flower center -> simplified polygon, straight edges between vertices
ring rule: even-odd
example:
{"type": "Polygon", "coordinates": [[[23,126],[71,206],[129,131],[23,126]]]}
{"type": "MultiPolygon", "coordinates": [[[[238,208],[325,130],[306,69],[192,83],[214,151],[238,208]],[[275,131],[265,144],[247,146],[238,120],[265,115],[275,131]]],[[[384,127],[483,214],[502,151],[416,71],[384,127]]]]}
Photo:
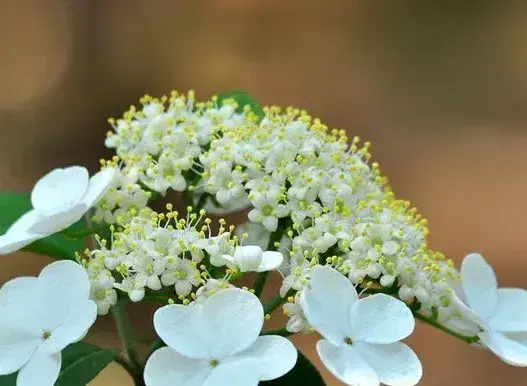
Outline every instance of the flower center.
{"type": "Polygon", "coordinates": [[[352,339],[350,337],[346,336],[344,339],[344,342],[349,345],[352,345],[352,339]]]}
{"type": "Polygon", "coordinates": [[[99,300],[104,300],[106,297],[106,290],[102,289],[98,289],[94,294],[96,299],[99,300]]]}
{"type": "Polygon", "coordinates": [[[219,365],[219,361],[215,359],[209,361],[209,365],[213,368],[219,365]]]}
{"type": "Polygon", "coordinates": [[[181,269],[179,269],[174,272],[174,276],[178,279],[185,279],[187,278],[187,274],[185,270],[181,269]]]}
{"type": "Polygon", "coordinates": [[[270,205],[266,205],[262,207],[262,212],[265,216],[269,216],[273,214],[273,207],[270,205]]]}

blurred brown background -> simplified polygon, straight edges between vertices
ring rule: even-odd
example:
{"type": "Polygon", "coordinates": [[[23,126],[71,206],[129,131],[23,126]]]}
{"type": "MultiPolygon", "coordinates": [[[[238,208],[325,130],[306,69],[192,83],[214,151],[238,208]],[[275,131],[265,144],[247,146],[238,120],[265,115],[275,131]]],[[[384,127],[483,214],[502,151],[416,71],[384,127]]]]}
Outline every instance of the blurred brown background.
{"type": "MultiPolygon", "coordinates": [[[[374,143],[373,152],[399,195],[413,201],[430,221],[432,246],[459,260],[469,251],[483,252],[494,265],[503,285],[527,287],[527,201],[525,197],[527,160],[527,3],[509,1],[250,1],[246,0],[186,1],[5,0],[0,2],[0,190],[27,190],[41,174],[56,166],[79,163],[96,169],[98,157],[110,155],[103,147],[107,116],[117,116],[146,92],[157,96],[171,89],[195,89],[199,98],[230,89],[244,89],[264,104],[289,104],[306,109],[333,127],[343,128],[374,143]]],[[[508,367],[485,351],[473,349],[426,326],[420,326],[409,341],[423,362],[425,373],[422,385],[525,385],[527,370],[508,367]]],[[[17,254],[0,259],[0,283],[16,275],[37,273],[47,259],[25,254],[17,254]]],[[[117,345],[111,321],[103,318],[90,337],[107,345],[117,345]]],[[[127,384],[121,370],[114,366],[103,373],[94,385],[127,384]]],[[[300,347],[313,357],[313,339],[299,338],[300,347]]],[[[134,318],[137,326],[148,326],[150,321],[139,313],[134,318]]]]}

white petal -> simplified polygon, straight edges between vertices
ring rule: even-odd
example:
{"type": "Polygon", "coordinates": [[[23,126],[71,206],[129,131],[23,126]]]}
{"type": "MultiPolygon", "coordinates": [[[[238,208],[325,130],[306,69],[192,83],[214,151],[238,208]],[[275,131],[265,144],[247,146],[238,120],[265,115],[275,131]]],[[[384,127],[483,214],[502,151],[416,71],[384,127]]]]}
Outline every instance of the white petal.
{"type": "Polygon", "coordinates": [[[271,232],[275,232],[277,229],[278,225],[278,221],[277,217],[269,216],[267,216],[263,218],[263,222],[262,223],[265,228],[269,231],[271,232]]]}
{"type": "Polygon", "coordinates": [[[257,338],[256,342],[247,349],[235,355],[231,360],[243,362],[243,366],[248,371],[256,375],[258,380],[262,381],[271,380],[282,376],[289,372],[295,365],[297,360],[298,354],[294,345],[287,339],[282,336],[261,336],[257,338]]]}
{"type": "Polygon", "coordinates": [[[400,342],[389,344],[375,345],[357,342],[353,344],[353,348],[359,353],[362,358],[376,373],[381,383],[392,386],[412,386],[417,384],[422,376],[422,366],[416,354],[406,345],[400,342]]]}
{"type": "Polygon", "coordinates": [[[208,298],[201,309],[198,324],[199,333],[208,344],[210,358],[219,358],[232,355],[247,348],[255,342],[261,330],[264,320],[263,306],[255,295],[247,291],[236,288],[230,288],[215,293],[208,298]]]}
{"type": "Polygon", "coordinates": [[[33,304],[33,299],[39,288],[37,278],[33,277],[20,277],[7,281],[0,289],[0,306],[16,305],[20,308],[29,307],[32,302],[33,304]]]}
{"type": "Polygon", "coordinates": [[[0,320],[0,375],[4,375],[12,373],[20,369],[26,363],[36,350],[38,346],[42,341],[41,336],[34,331],[29,331],[22,320],[14,320],[8,309],[0,309],[2,316],[2,320],[0,320]]]}
{"type": "Polygon", "coordinates": [[[76,307],[81,301],[89,299],[90,289],[90,284],[86,270],[78,264],[69,260],[61,260],[50,264],[44,268],[38,278],[39,283],[41,286],[41,295],[42,303],[45,304],[44,312],[40,315],[42,324],[46,330],[53,331],[63,323],[68,314],[71,309],[76,307]]]}
{"type": "Polygon", "coordinates": [[[4,235],[0,236],[0,254],[8,254],[21,249],[39,239],[46,237],[49,234],[42,234],[29,231],[30,227],[37,222],[45,218],[38,214],[35,210],[31,210],[23,215],[16,221],[13,223],[4,235]]]}
{"type": "Polygon", "coordinates": [[[221,363],[211,371],[210,375],[203,384],[203,386],[230,386],[234,385],[239,386],[257,386],[259,382],[256,374],[250,372],[249,369],[245,368],[241,362],[229,362],[225,363],[221,363]]]}
{"type": "Polygon", "coordinates": [[[489,324],[493,330],[505,332],[518,332],[527,331],[527,291],[515,288],[503,288],[498,290],[498,307],[494,317],[489,320],[489,324]]]}
{"type": "Polygon", "coordinates": [[[491,351],[505,362],[513,366],[526,367],[527,365],[527,345],[522,342],[512,339],[511,339],[504,334],[499,332],[487,331],[479,334],[481,342],[487,346],[491,351]]]}
{"type": "Polygon", "coordinates": [[[109,167],[111,168],[106,168],[96,174],[90,178],[88,187],[87,191],[85,195],[82,199],[82,202],[86,205],[88,209],[92,207],[107,193],[109,189],[113,186],[114,182],[118,176],[117,169],[109,167]]]}
{"type": "Polygon", "coordinates": [[[312,289],[303,293],[301,299],[301,305],[304,313],[310,325],[335,345],[340,345],[345,337],[350,334],[349,316],[353,305],[357,300],[357,292],[349,280],[343,275],[334,269],[327,266],[317,266],[312,270],[311,277],[311,285],[312,289]]]}
{"type": "MultiPolygon", "coordinates": [[[[474,324],[478,326],[482,326],[485,324],[484,320],[479,316],[463,302],[461,298],[459,297],[457,292],[453,292],[451,299],[455,308],[459,313],[464,321],[468,322],[469,325],[474,324]]],[[[470,329],[472,329],[472,326],[466,326],[470,329]]]]}
{"type": "Polygon", "coordinates": [[[17,233],[29,232],[28,230],[36,223],[46,218],[40,214],[35,210],[30,210],[21,216],[18,220],[13,223],[7,231],[8,234],[12,232],[19,232],[17,233]]]}
{"type": "Polygon", "coordinates": [[[464,259],[461,266],[462,284],[463,290],[469,306],[481,317],[485,319],[491,317],[496,311],[498,301],[497,286],[497,282],[495,274],[492,268],[484,259],[480,254],[469,254],[464,259]]]}
{"type": "Polygon", "coordinates": [[[86,269],[79,264],[70,260],[60,260],[52,263],[46,266],[41,272],[38,278],[39,282],[42,282],[46,287],[63,294],[67,293],[69,299],[83,300],[88,299],[90,294],[90,283],[86,269]]]}
{"type": "Polygon", "coordinates": [[[35,241],[43,237],[44,236],[28,233],[18,233],[14,234],[8,234],[0,236],[0,255],[10,254],[11,253],[19,250],[31,244],[35,241]]]}
{"type": "Polygon", "coordinates": [[[202,306],[197,304],[192,306],[174,305],[167,305],[157,310],[154,315],[154,326],[157,333],[162,340],[169,346],[182,355],[190,358],[199,359],[208,357],[208,344],[198,332],[197,325],[200,314],[199,310],[202,306]]]}
{"type": "Polygon", "coordinates": [[[50,216],[41,216],[40,218],[36,218],[33,224],[26,230],[29,232],[41,234],[47,236],[61,231],[69,227],[81,219],[82,217],[89,209],[86,205],[81,203],[71,208],[67,211],[58,213],[50,216]]]}
{"type": "Polygon", "coordinates": [[[242,272],[253,271],[257,271],[259,267],[262,262],[262,255],[263,257],[262,249],[258,246],[254,246],[249,245],[236,248],[233,256],[235,264],[239,266],[242,272]]]}
{"type": "Polygon", "coordinates": [[[202,386],[211,371],[211,369],[206,362],[194,359],[190,359],[180,355],[175,351],[169,347],[163,347],[155,352],[149,357],[144,370],[144,379],[147,386],[172,386],[176,385],[187,386],[202,386]]]}
{"type": "Polygon", "coordinates": [[[216,267],[220,267],[225,265],[229,263],[233,263],[234,265],[234,259],[232,256],[225,254],[221,255],[217,254],[215,255],[211,255],[210,257],[210,261],[212,265],[216,267]]]}
{"type": "Polygon", "coordinates": [[[38,380],[38,386],[53,386],[57,379],[60,371],[61,363],[61,353],[54,354],[50,354],[40,347],[34,354],[26,365],[19,371],[17,379],[17,386],[35,386],[35,380],[38,380]]]}
{"type": "Polygon", "coordinates": [[[216,194],[216,198],[218,202],[222,205],[224,205],[228,203],[231,198],[231,194],[230,190],[226,189],[220,189],[216,194]]]}
{"type": "Polygon", "coordinates": [[[34,208],[42,214],[51,215],[68,210],[80,202],[88,188],[89,173],[84,167],[74,166],[62,169],[56,169],[50,172],[40,179],[35,185],[31,194],[31,202],[34,208]]]}
{"type": "Polygon", "coordinates": [[[261,263],[257,271],[260,272],[267,271],[271,271],[276,269],[282,265],[283,261],[283,255],[279,252],[271,251],[263,252],[262,259],[261,263]]]}
{"type": "Polygon", "coordinates": [[[37,279],[33,277],[21,277],[10,280],[0,288],[0,315],[2,315],[0,322],[0,337],[3,333],[15,336],[22,334],[27,335],[26,340],[31,340],[35,338],[40,338],[42,333],[42,328],[40,315],[45,308],[45,304],[40,301],[41,287],[37,279]]]}
{"type": "Polygon", "coordinates": [[[317,351],[320,358],[325,366],[333,375],[346,384],[352,386],[379,386],[379,380],[375,372],[358,354],[350,345],[343,345],[338,347],[325,340],[320,340],[316,346],[317,351]]]}
{"type": "Polygon", "coordinates": [[[399,300],[385,294],[375,294],[359,300],[352,309],[350,315],[351,335],[351,339],[355,341],[384,344],[389,343],[393,343],[405,338],[411,334],[415,326],[415,321],[410,310],[405,303],[399,300]]]}
{"type": "Polygon", "coordinates": [[[62,324],[52,332],[50,337],[46,340],[44,344],[50,353],[58,353],[68,345],[82,340],[86,335],[88,331],[95,321],[97,316],[97,307],[94,301],[89,300],[85,300],[76,304],[74,308],[70,309],[68,314],[62,324]]]}

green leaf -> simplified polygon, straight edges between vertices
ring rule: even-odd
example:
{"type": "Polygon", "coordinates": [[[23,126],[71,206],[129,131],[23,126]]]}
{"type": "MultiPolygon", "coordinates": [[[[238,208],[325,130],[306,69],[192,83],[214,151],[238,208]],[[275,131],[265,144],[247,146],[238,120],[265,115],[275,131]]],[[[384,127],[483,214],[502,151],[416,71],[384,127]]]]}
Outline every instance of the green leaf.
{"type": "Polygon", "coordinates": [[[225,92],[218,95],[218,101],[221,102],[225,100],[232,99],[237,102],[238,106],[236,111],[239,113],[243,112],[244,106],[250,106],[251,110],[257,117],[259,122],[265,115],[262,106],[251,96],[246,92],[238,90],[234,90],[225,92]]]}
{"type": "Polygon", "coordinates": [[[261,385],[274,386],[289,386],[293,385],[312,386],[325,386],[325,383],[322,377],[314,365],[300,352],[298,352],[298,359],[296,365],[290,372],[279,378],[270,381],[260,382],[261,385]]]}
{"type": "MultiPolygon", "coordinates": [[[[110,349],[102,349],[98,347],[81,342],[67,346],[62,352],[62,366],[57,380],[54,386],[85,386],[103,370],[107,366],[112,362],[118,353],[118,350],[110,349]]],[[[15,386],[18,372],[5,376],[0,376],[0,386],[15,386]]]]}
{"type": "MultiPolygon", "coordinates": [[[[67,229],[43,239],[36,241],[22,249],[24,250],[37,253],[60,259],[74,259],[74,251],[83,251],[86,247],[85,240],[81,239],[73,239],[65,234],[81,232],[87,227],[81,220],[67,229]]],[[[11,225],[24,214],[32,209],[30,197],[26,194],[7,192],[0,192],[0,234],[4,234],[11,225]]]]}
{"type": "Polygon", "coordinates": [[[62,367],[57,381],[55,386],[85,386],[94,378],[106,367],[111,363],[118,354],[118,350],[114,349],[102,349],[98,347],[81,342],[79,342],[66,347],[62,352],[62,367]]]}

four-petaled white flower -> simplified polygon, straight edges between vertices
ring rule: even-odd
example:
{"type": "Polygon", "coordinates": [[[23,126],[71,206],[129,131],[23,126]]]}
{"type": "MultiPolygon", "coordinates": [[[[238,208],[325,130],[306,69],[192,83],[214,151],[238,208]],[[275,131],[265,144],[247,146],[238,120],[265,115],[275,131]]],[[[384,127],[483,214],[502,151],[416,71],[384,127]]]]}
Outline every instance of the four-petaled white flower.
{"type": "Polygon", "coordinates": [[[10,374],[19,371],[17,378],[17,386],[31,386],[36,384],[44,386],[52,386],[58,377],[61,366],[61,351],[70,344],[82,340],[95,321],[97,313],[96,304],[90,299],[90,284],[86,270],[75,262],[64,260],[55,262],[44,268],[38,277],[20,277],[7,282],[0,290],[0,375],[10,374]]]}
{"type": "Polygon", "coordinates": [[[413,351],[407,346],[399,341],[410,335],[414,328],[415,322],[410,310],[403,302],[384,294],[378,294],[359,299],[355,288],[347,278],[333,268],[326,266],[316,266],[311,272],[311,289],[302,293],[301,305],[309,324],[325,338],[317,343],[317,351],[324,365],[339,379],[348,385],[373,386],[381,382],[388,385],[408,386],[417,384],[422,375],[421,363],[413,351]]]}
{"type": "Polygon", "coordinates": [[[481,342],[506,363],[516,366],[527,366],[527,291],[516,288],[498,288],[495,274],[491,266],[487,264],[484,258],[478,254],[469,254],[464,258],[461,269],[462,280],[461,287],[454,296],[455,303],[463,319],[476,325],[476,332],[481,342]]]}
{"type": "Polygon", "coordinates": [[[247,245],[249,246],[240,246],[235,249],[232,256],[225,254],[211,262],[217,266],[226,265],[230,268],[237,268],[241,272],[258,272],[271,271],[276,269],[283,263],[283,256],[280,252],[272,251],[262,251],[261,247],[247,245]]]}
{"type": "Polygon", "coordinates": [[[18,250],[40,239],[65,229],[81,219],[84,214],[99,201],[112,185],[117,175],[115,168],[107,168],[90,178],[87,170],[82,167],[75,166],[66,168],[53,170],[40,179],[35,185],[31,194],[31,201],[33,209],[23,215],[7,230],[6,234],[0,236],[0,254],[7,254],[18,250]]]}
{"type": "Polygon", "coordinates": [[[294,367],[297,359],[297,352],[293,344],[285,338],[271,335],[259,336],[264,320],[263,308],[257,297],[250,292],[235,288],[231,288],[216,292],[202,303],[195,303],[189,306],[177,305],[169,305],[157,310],[154,316],[154,325],[157,333],[168,346],[155,351],[148,360],[145,369],[144,378],[147,386],[167,386],[171,385],[190,386],[228,386],[232,385],[245,386],[256,386],[260,381],[271,380],[284,375],[294,367]]]}

